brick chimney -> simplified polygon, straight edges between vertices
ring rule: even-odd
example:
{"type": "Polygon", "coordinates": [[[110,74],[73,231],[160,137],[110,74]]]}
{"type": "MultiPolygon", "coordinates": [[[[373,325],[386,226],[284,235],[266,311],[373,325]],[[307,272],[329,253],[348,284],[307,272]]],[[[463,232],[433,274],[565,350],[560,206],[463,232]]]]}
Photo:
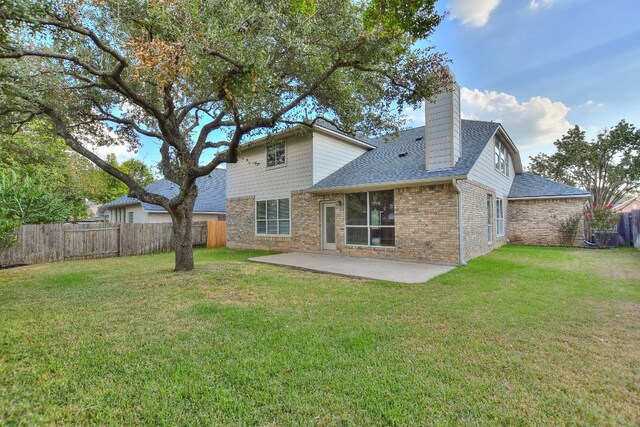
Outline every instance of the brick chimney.
{"type": "Polygon", "coordinates": [[[425,132],[426,154],[426,169],[430,171],[447,168],[455,166],[461,155],[461,124],[460,101],[460,88],[455,79],[455,75],[449,70],[452,82],[452,86],[446,91],[437,95],[430,103],[428,99],[425,103],[425,132]]]}

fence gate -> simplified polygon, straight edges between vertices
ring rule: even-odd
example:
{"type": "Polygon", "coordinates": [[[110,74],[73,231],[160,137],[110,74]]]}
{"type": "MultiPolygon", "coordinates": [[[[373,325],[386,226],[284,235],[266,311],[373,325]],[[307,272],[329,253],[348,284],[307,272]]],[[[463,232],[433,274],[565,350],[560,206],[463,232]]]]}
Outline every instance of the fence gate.
{"type": "Polygon", "coordinates": [[[226,221],[209,221],[207,228],[207,248],[222,247],[226,246],[226,221]]]}

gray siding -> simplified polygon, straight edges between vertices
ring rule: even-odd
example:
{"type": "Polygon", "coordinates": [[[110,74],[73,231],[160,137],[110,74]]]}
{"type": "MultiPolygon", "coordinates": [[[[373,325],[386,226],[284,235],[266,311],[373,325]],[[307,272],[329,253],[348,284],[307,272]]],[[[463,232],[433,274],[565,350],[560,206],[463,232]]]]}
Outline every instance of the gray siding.
{"type": "MultiPolygon", "coordinates": [[[[134,224],[153,223],[162,223],[171,222],[171,218],[169,214],[165,212],[147,212],[139,205],[130,205],[119,208],[124,210],[124,222],[129,224],[128,217],[130,212],[133,212],[134,216],[134,224]]],[[[217,214],[201,214],[195,213],[193,216],[193,221],[215,221],[219,218],[217,214]]],[[[109,216],[109,222],[114,224],[116,219],[115,212],[116,208],[106,210],[106,212],[109,216]]]]}
{"type": "Polygon", "coordinates": [[[227,199],[239,197],[254,196],[258,199],[289,197],[292,190],[301,190],[309,188],[313,183],[312,152],[312,137],[310,133],[303,136],[293,136],[286,138],[285,165],[272,168],[266,168],[266,146],[262,145],[242,151],[237,164],[227,164],[227,199]]]}
{"type": "Polygon", "coordinates": [[[495,135],[488,143],[470,171],[468,175],[468,179],[482,184],[496,190],[496,197],[506,198],[512,185],[515,174],[513,166],[513,158],[509,152],[509,177],[496,170],[494,164],[494,153],[495,135]]]}
{"type": "Polygon", "coordinates": [[[116,223],[116,212],[119,208],[121,210],[119,211],[124,213],[124,217],[121,223],[129,223],[129,213],[133,211],[134,219],[134,223],[147,223],[149,222],[147,213],[140,204],[135,205],[130,205],[119,207],[111,208],[106,210],[105,213],[109,215],[109,223],[116,223]]]}
{"type": "Polygon", "coordinates": [[[318,131],[313,132],[313,184],[317,183],[367,151],[367,149],[338,139],[318,131]]]}
{"type": "Polygon", "coordinates": [[[456,92],[452,98],[453,106],[453,124],[453,139],[454,157],[454,161],[452,166],[455,165],[460,158],[462,153],[461,152],[461,112],[460,89],[456,83],[456,92]]]}
{"type": "Polygon", "coordinates": [[[436,170],[454,166],[461,155],[461,141],[460,94],[458,85],[456,84],[453,92],[442,93],[436,96],[433,103],[427,102],[425,106],[426,141],[428,145],[428,170],[436,170]]]}

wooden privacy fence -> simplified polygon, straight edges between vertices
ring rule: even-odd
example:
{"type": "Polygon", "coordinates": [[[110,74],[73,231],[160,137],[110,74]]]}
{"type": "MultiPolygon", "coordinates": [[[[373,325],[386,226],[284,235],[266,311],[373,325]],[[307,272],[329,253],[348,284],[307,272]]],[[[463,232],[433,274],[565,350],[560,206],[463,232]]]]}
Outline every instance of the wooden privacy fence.
{"type": "MultiPolygon", "coordinates": [[[[0,253],[0,266],[37,263],[136,255],[172,250],[172,223],[120,224],[99,223],[101,224],[59,224],[25,225],[17,229],[18,241],[13,247],[0,253]]],[[[204,246],[207,242],[207,222],[193,222],[194,246],[204,246]]]]}
{"type": "Polygon", "coordinates": [[[625,246],[634,246],[640,250],[640,210],[633,210],[633,211],[619,214],[618,235],[618,241],[625,246]]]}
{"type": "Polygon", "coordinates": [[[212,222],[208,222],[207,231],[207,248],[222,247],[226,246],[226,221],[214,221],[212,222]]]}

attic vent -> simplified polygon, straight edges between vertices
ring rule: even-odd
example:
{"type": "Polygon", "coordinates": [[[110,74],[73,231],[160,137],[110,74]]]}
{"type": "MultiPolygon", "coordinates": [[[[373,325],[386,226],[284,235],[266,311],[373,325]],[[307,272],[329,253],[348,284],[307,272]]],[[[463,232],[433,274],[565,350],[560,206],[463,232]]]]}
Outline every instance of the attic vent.
{"type": "Polygon", "coordinates": [[[399,157],[403,158],[401,157],[406,157],[408,154],[408,152],[402,152],[404,153],[400,153],[399,156],[399,157]]]}

